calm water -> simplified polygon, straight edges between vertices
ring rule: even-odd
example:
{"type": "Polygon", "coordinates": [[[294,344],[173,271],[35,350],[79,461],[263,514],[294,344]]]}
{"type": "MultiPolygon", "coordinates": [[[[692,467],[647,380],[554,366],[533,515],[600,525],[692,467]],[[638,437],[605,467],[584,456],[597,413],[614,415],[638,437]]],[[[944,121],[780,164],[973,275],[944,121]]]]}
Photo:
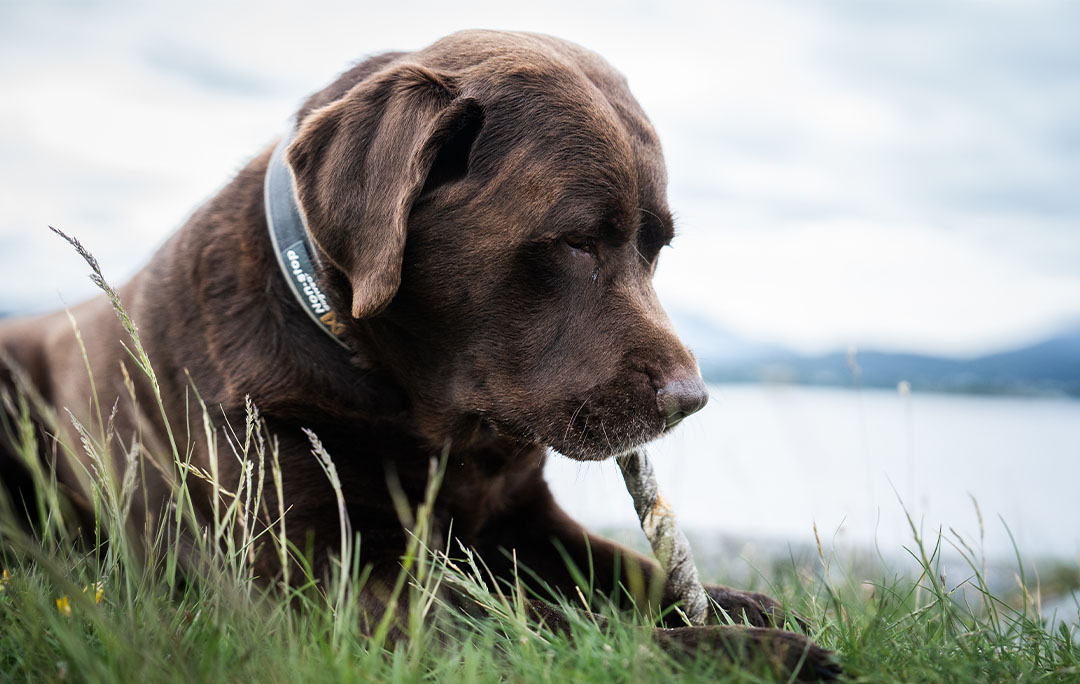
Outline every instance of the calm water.
{"type": "MultiPolygon", "coordinates": [[[[890,556],[912,541],[904,507],[929,536],[951,527],[971,542],[979,540],[979,523],[972,500],[977,500],[985,522],[985,550],[992,557],[1012,553],[1004,519],[1025,556],[1052,556],[1075,560],[1080,554],[1080,400],[945,395],[777,386],[725,385],[712,387],[708,406],[650,449],[661,484],[686,530],[801,544],[812,543],[815,522],[825,544],[877,544],[890,556]]],[[[559,502],[579,520],[593,527],[636,527],[637,519],[614,462],[581,464],[553,454],[546,471],[559,502]]]]}

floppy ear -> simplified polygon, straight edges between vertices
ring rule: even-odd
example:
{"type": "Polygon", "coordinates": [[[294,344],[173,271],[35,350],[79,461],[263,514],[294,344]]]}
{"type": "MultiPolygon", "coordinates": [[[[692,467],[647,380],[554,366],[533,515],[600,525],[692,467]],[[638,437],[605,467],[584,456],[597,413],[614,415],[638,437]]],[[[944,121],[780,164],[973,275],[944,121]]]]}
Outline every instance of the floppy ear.
{"type": "Polygon", "coordinates": [[[306,116],[286,154],[295,178],[299,204],[313,241],[352,284],[352,317],[360,318],[376,314],[390,302],[399,287],[408,220],[413,204],[421,191],[464,175],[472,142],[478,132],[484,115],[475,100],[457,97],[450,79],[414,64],[392,66],[355,86],[346,96],[306,116]]]}

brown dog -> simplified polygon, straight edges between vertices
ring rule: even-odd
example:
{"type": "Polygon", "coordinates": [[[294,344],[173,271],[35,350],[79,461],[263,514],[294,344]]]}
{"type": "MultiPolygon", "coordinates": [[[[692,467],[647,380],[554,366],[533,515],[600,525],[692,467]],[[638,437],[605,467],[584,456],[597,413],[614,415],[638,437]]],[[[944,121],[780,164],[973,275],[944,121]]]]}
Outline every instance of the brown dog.
{"type": "MultiPolygon", "coordinates": [[[[596,54],[545,36],[466,31],[417,52],[382,54],[354,67],[302,105],[291,143],[260,155],[188,221],[120,293],[154,364],[171,424],[185,425],[191,384],[234,424],[241,424],[249,395],[279,439],[289,528],[300,548],[311,533],[323,565],[339,534],[334,497],[300,428],[312,428],[335,459],[354,528],[362,534],[362,562],[374,568],[364,598],[369,615],[382,611],[378,591],[396,576],[405,538],[386,486],[389,463],[409,498],[420,500],[430,458],[449,448],[447,469],[436,503],[436,523],[481,554],[497,574],[510,576],[507,550],[556,590],[573,596],[574,582],[559,547],[580,567],[593,567],[598,590],[616,598],[630,565],[655,576],[656,564],[586,532],[557,507],[542,477],[546,447],[576,459],[604,459],[655,438],[706,403],[706,392],[693,357],[676,338],[650,284],[658,254],[674,231],[665,198],[666,176],[658,138],[619,74],[596,54]]],[[[64,313],[6,323],[0,331],[7,355],[23,368],[45,400],[85,421],[89,388],[81,352],[64,313]]],[[[74,308],[102,402],[128,396],[122,385],[123,333],[108,302],[101,297],[74,308]]],[[[808,658],[802,675],[826,676],[835,672],[824,651],[789,631],[719,627],[658,631],[662,643],[716,647],[750,643],[808,658]]],[[[772,625],[779,606],[764,596],[710,586],[710,595],[731,615],[763,628],[772,625]]],[[[168,440],[145,381],[136,387],[142,412],[120,411],[118,435],[140,428],[145,442],[167,451],[168,440]]],[[[0,474],[14,491],[25,479],[11,454],[0,450],[0,474]]],[[[150,502],[166,500],[164,485],[150,468],[144,474],[150,502]]],[[[73,469],[60,463],[58,476],[78,503],[81,487],[73,469]]],[[[164,514],[152,505],[138,512],[137,525],[164,514]]],[[[196,465],[207,460],[205,444],[193,445],[196,465]]],[[[223,480],[234,483],[240,474],[223,462],[223,480]]],[[[272,553],[264,553],[265,576],[274,576],[272,553]]],[[[201,516],[210,516],[210,493],[206,493],[201,516]]]]}

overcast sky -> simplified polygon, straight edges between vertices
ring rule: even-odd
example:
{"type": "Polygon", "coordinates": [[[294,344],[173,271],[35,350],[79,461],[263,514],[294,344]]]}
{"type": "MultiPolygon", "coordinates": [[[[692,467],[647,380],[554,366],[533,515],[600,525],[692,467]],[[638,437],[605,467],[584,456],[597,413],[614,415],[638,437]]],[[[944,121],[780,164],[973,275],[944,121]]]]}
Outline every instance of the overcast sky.
{"type": "Polygon", "coordinates": [[[468,3],[267,2],[0,2],[0,239],[6,271],[0,310],[40,310],[73,303],[93,293],[80,260],[44,227],[50,223],[78,236],[99,256],[107,276],[117,283],[131,275],[194,208],[279,134],[295,105],[358,57],[388,48],[418,48],[456,29],[476,27],[534,30],[562,36],[598,51],[625,73],[665,145],[680,236],[662,258],[656,282],[662,299],[678,316],[701,315],[740,334],[770,339],[809,351],[853,345],[966,355],[1022,343],[1080,319],[1080,4],[1068,2],[794,2],[468,3]]]}

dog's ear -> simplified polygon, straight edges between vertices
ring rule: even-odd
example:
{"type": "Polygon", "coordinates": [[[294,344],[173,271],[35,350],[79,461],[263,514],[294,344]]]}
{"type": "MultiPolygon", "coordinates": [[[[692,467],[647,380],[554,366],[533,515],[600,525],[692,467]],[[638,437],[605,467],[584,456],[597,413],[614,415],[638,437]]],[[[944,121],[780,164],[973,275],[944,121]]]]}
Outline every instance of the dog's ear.
{"type": "Polygon", "coordinates": [[[389,303],[399,287],[408,218],[418,195],[467,174],[469,151],[483,121],[483,112],[475,100],[458,96],[452,79],[414,64],[392,66],[355,86],[346,96],[306,116],[286,154],[295,178],[299,203],[314,243],[352,283],[352,317],[360,318],[376,314],[389,303]]]}

